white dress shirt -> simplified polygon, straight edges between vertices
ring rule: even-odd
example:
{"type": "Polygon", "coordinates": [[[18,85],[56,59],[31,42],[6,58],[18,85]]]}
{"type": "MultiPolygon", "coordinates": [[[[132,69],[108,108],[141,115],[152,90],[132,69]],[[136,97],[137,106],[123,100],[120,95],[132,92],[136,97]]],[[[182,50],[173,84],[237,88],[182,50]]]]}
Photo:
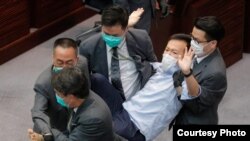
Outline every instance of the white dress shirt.
{"type": "MultiPolygon", "coordinates": [[[[161,133],[165,128],[169,126],[170,123],[175,117],[179,111],[181,109],[182,105],[178,99],[176,89],[174,88],[172,75],[173,75],[174,70],[165,72],[161,69],[161,63],[153,63],[154,68],[158,71],[152,76],[143,88],[134,95],[131,99],[124,102],[123,106],[129,114],[131,119],[136,126],[140,129],[140,131],[145,137],[147,141],[151,141],[161,133]]],[[[185,88],[183,88],[181,99],[190,99],[190,98],[185,88]]],[[[186,84],[184,80],[182,87],[186,87],[186,84]]]]}
{"type": "MultiPolygon", "coordinates": [[[[141,84],[140,80],[139,79],[139,74],[136,68],[134,60],[130,57],[128,52],[126,43],[125,39],[119,44],[117,49],[118,53],[119,63],[121,78],[123,89],[126,100],[130,99],[136,92],[140,90],[141,84]]],[[[107,50],[107,56],[109,72],[109,79],[111,83],[111,77],[110,79],[111,71],[111,58],[113,53],[112,48],[107,45],[106,44],[107,50]]]]}

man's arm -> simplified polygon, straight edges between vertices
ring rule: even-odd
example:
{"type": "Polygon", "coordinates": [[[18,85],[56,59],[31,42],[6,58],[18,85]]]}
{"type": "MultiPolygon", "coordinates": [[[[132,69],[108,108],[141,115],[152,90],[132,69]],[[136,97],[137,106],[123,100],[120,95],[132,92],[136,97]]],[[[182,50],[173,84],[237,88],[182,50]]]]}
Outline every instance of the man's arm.
{"type": "Polygon", "coordinates": [[[50,119],[48,115],[47,116],[46,111],[48,108],[48,98],[43,95],[39,89],[35,87],[34,89],[36,92],[35,98],[34,105],[31,111],[32,117],[34,124],[34,130],[42,134],[50,133],[50,119]]]}
{"type": "Polygon", "coordinates": [[[200,87],[197,81],[192,74],[191,63],[192,65],[192,61],[194,54],[194,52],[190,47],[189,51],[186,47],[185,50],[185,52],[183,58],[180,56],[179,55],[178,64],[182,72],[185,77],[186,85],[187,83],[188,94],[193,97],[195,97],[199,96],[199,91],[200,87]]]}
{"type": "Polygon", "coordinates": [[[206,108],[210,107],[216,103],[219,103],[225,92],[227,84],[226,83],[226,79],[223,74],[219,74],[212,74],[202,81],[204,81],[205,82],[200,85],[201,89],[201,92],[198,98],[197,98],[192,101],[185,101],[185,105],[191,109],[194,113],[198,113],[202,111],[208,109],[206,108]],[[221,83],[218,83],[219,82],[221,83]]]}
{"type": "Polygon", "coordinates": [[[192,62],[192,58],[194,53],[190,48],[189,51],[185,48],[185,54],[182,60],[181,57],[178,61],[178,63],[184,75],[186,74],[186,75],[185,79],[189,96],[194,97],[192,98],[197,97],[196,99],[190,100],[182,101],[185,102],[185,106],[189,107],[194,113],[198,113],[206,109],[215,103],[219,103],[225,92],[227,85],[227,83],[226,78],[224,73],[220,71],[215,71],[209,75],[208,75],[199,83],[193,75],[188,75],[187,74],[192,73],[189,71],[191,71],[190,67],[192,62]]]}
{"type": "Polygon", "coordinates": [[[102,140],[102,138],[107,131],[105,130],[112,130],[105,127],[105,123],[100,119],[96,119],[96,118],[94,119],[82,120],[81,119],[79,123],[76,123],[75,128],[73,128],[71,132],[67,135],[63,134],[63,133],[56,129],[52,129],[52,131],[55,141],[83,141],[98,140],[102,140]]]}
{"type": "Polygon", "coordinates": [[[144,40],[146,41],[144,45],[145,45],[145,47],[146,57],[147,61],[152,62],[157,62],[157,58],[154,51],[153,45],[151,39],[145,30],[146,35],[145,33],[145,37],[144,40]]]}

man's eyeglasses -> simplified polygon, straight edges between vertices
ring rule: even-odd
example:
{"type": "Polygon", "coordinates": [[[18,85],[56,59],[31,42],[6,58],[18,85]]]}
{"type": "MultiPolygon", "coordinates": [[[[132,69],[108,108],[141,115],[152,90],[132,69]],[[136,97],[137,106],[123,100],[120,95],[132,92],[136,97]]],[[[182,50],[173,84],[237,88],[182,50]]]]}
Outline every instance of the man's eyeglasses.
{"type": "Polygon", "coordinates": [[[196,39],[196,38],[191,35],[189,36],[191,36],[191,40],[192,40],[197,44],[209,42],[212,40],[203,41],[200,41],[196,39]]]}

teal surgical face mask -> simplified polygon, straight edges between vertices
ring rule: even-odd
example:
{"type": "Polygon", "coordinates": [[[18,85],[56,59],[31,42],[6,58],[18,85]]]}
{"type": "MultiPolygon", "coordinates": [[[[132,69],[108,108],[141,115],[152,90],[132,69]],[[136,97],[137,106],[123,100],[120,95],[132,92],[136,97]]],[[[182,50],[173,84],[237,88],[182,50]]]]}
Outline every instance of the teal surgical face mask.
{"type": "Polygon", "coordinates": [[[102,37],[104,41],[105,41],[108,46],[112,48],[117,46],[122,42],[123,38],[124,37],[117,37],[110,35],[108,35],[104,33],[102,33],[102,37]]]}
{"type": "Polygon", "coordinates": [[[56,97],[57,103],[64,107],[68,108],[68,104],[66,104],[62,98],[56,94],[56,97]]]}
{"type": "Polygon", "coordinates": [[[59,67],[53,66],[52,71],[55,73],[59,73],[63,68],[64,67],[59,67]]]}

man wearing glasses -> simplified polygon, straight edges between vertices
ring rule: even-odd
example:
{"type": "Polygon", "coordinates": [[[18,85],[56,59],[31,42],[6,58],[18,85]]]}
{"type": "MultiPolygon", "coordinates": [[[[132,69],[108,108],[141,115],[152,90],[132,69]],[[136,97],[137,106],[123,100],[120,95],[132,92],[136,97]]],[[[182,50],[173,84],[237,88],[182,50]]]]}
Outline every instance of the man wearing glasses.
{"type": "Polygon", "coordinates": [[[183,125],[212,124],[218,124],[218,106],[224,95],[226,91],[227,87],[226,69],[223,58],[219,50],[218,45],[221,40],[224,36],[225,31],[223,26],[217,18],[213,16],[208,16],[204,17],[200,17],[195,20],[193,29],[191,34],[192,38],[191,43],[191,47],[189,51],[185,53],[183,59],[179,59],[178,63],[181,70],[185,77],[185,80],[187,84],[187,89],[190,95],[197,98],[189,100],[182,100],[183,107],[177,116],[175,123],[183,125]],[[193,58],[193,53],[195,54],[193,58]]]}
{"type": "Polygon", "coordinates": [[[53,75],[59,72],[64,68],[72,67],[77,66],[84,72],[85,76],[89,76],[87,62],[86,58],[78,56],[77,43],[76,45],[75,41],[69,38],[60,38],[55,41],[53,49],[52,65],[45,69],[39,76],[34,86],[35,94],[36,92],[34,105],[31,111],[32,117],[34,124],[34,131],[43,135],[45,141],[54,140],[51,131],[52,127],[57,129],[62,132],[66,130],[69,114],[68,107],[60,97],[56,93],[53,88],[51,84],[51,79],[53,75]]]}

